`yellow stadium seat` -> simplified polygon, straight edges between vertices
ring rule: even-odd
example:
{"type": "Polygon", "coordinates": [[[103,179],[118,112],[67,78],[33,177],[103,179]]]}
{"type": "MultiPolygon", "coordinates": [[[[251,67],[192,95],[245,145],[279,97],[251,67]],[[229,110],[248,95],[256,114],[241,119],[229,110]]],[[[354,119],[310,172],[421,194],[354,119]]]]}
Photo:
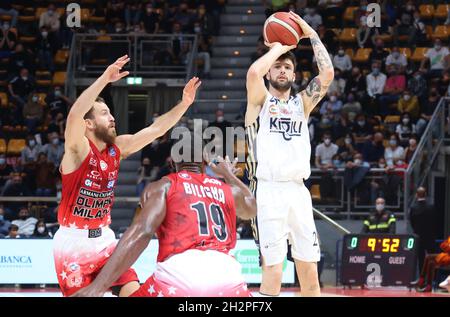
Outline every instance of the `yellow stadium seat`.
{"type": "Polygon", "coordinates": [[[19,22],[34,22],[36,20],[36,16],[32,15],[34,16],[19,16],[18,18],[19,22]]]}
{"type": "Polygon", "coordinates": [[[368,62],[370,53],[371,53],[372,49],[370,48],[359,48],[356,52],[356,53],[352,60],[357,63],[364,63],[368,62]]]}
{"type": "Polygon", "coordinates": [[[352,60],[354,56],[354,50],[351,48],[347,48],[346,50],[345,48],[345,52],[352,60]]]}
{"type": "Polygon", "coordinates": [[[347,7],[344,13],[344,21],[350,22],[354,21],[354,15],[355,11],[359,8],[356,6],[349,6],[351,7],[347,7]]]}
{"type": "Polygon", "coordinates": [[[311,186],[311,196],[313,200],[321,200],[320,190],[320,186],[317,184],[315,184],[311,186]]]}
{"type": "Polygon", "coordinates": [[[434,13],[434,6],[429,4],[423,4],[419,6],[419,10],[420,16],[422,19],[430,19],[433,17],[434,13]]]}
{"type": "Polygon", "coordinates": [[[54,84],[52,85],[61,85],[61,86],[65,84],[66,78],[66,72],[62,71],[56,71],[54,74],[52,83],[54,84]]]}
{"type": "Polygon", "coordinates": [[[82,8],[80,12],[80,14],[82,21],[86,21],[87,23],[88,19],[89,21],[90,15],[89,9],[85,8],[82,8]]]}
{"type": "Polygon", "coordinates": [[[0,139],[0,153],[5,153],[7,148],[6,146],[6,142],[5,139],[0,139]]]}
{"type": "Polygon", "coordinates": [[[410,59],[414,62],[419,62],[423,60],[425,56],[425,54],[428,50],[428,48],[426,47],[416,47],[413,54],[410,59]]]}
{"type": "Polygon", "coordinates": [[[375,37],[377,38],[382,39],[384,43],[388,43],[392,42],[393,38],[391,34],[381,34],[375,37]]]}
{"type": "Polygon", "coordinates": [[[45,99],[47,95],[46,93],[38,93],[36,94],[40,97],[39,98],[38,102],[43,105],[45,104],[45,99]]]}
{"type": "Polygon", "coordinates": [[[26,140],[24,139],[10,139],[8,143],[7,152],[9,154],[16,154],[14,155],[20,154],[23,149],[25,148],[26,144],[26,140]]]}
{"type": "Polygon", "coordinates": [[[38,8],[36,8],[35,15],[36,18],[39,19],[42,13],[43,13],[48,10],[46,9],[48,8],[42,7],[38,8]]]}
{"type": "Polygon", "coordinates": [[[65,50],[61,49],[59,50],[58,50],[56,54],[54,59],[55,63],[60,65],[64,65],[66,64],[69,57],[69,50],[65,50]]]}
{"type": "Polygon", "coordinates": [[[438,25],[434,30],[434,31],[431,36],[431,37],[433,40],[437,38],[446,41],[449,36],[449,34],[450,30],[448,26],[444,25],[438,25]]]}
{"type": "Polygon", "coordinates": [[[12,20],[12,16],[8,15],[0,15],[0,20],[3,21],[10,21],[12,20]]]}
{"type": "Polygon", "coordinates": [[[309,71],[303,71],[302,74],[304,79],[310,80],[311,78],[311,72],[309,71]]]}
{"type": "Polygon", "coordinates": [[[407,59],[410,59],[411,57],[411,49],[408,47],[402,47],[404,48],[399,48],[400,53],[406,56],[407,59]]]}
{"type": "Polygon", "coordinates": [[[356,28],[344,28],[339,36],[339,40],[343,42],[355,42],[356,40],[356,28]]]}
{"type": "Polygon", "coordinates": [[[434,17],[440,19],[446,19],[448,15],[448,11],[450,11],[450,4],[439,4],[436,9],[434,13],[434,17]]]}
{"type": "Polygon", "coordinates": [[[4,92],[0,92],[0,106],[3,107],[7,107],[8,105],[8,95],[4,92]]]}
{"type": "Polygon", "coordinates": [[[36,85],[40,87],[49,87],[52,83],[52,81],[51,80],[43,79],[38,79],[40,80],[36,80],[36,85]]]}
{"type": "Polygon", "coordinates": [[[384,122],[385,123],[399,123],[400,121],[400,116],[398,115],[389,115],[385,117],[384,122]]]}

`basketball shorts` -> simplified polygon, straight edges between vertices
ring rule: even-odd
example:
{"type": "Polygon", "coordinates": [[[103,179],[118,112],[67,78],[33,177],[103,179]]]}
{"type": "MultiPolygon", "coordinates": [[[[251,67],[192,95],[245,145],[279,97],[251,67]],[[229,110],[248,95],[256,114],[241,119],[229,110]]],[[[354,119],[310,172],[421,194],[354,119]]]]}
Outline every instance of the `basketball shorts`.
{"type": "Polygon", "coordinates": [[[259,242],[260,251],[263,258],[264,264],[268,266],[282,263],[287,253],[288,246],[286,242],[288,240],[291,247],[291,254],[294,259],[306,262],[316,262],[320,261],[320,250],[317,232],[313,217],[311,196],[309,191],[303,183],[291,182],[277,182],[258,180],[254,191],[256,196],[257,206],[256,237],[259,242]]]}
{"type": "MultiPolygon", "coordinates": [[[[61,290],[64,296],[69,296],[90,284],[95,278],[105,264],[115,248],[117,242],[113,231],[108,227],[101,228],[101,235],[94,238],[89,238],[89,230],[69,228],[61,226],[55,235],[53,241],[54,245],[53,249],[56,273],[61,290]]],[[[121,286],[133,281],[139,281],[138,277],[134,270],[130,268],[111,286],[121,286]]]]}
{"type": "Polygon", "coordinates": [[[131,295],[133,297],[247,297],[251,296],[241,272],[241,265],[231,256],[215,250],[200,250],[192,249],[178,254],[174,255],[162,262],[158,262],[154,273],[136,292],[131,295]]]}

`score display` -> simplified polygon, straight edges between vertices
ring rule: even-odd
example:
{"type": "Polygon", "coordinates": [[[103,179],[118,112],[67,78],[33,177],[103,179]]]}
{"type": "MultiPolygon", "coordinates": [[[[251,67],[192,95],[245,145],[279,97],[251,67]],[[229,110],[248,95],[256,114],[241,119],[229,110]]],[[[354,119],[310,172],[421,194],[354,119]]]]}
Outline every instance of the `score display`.
{"type": "Polygon", "coordinates": [[[369,287],[390,286],[409,286],[410,282],[414,280],[417,258],[416,254],[417,237],[413,235],[375,234],[346,234],[344,238],[342,251],[341,268],[341,283],[344,285],[365,285],[369,287]]]}

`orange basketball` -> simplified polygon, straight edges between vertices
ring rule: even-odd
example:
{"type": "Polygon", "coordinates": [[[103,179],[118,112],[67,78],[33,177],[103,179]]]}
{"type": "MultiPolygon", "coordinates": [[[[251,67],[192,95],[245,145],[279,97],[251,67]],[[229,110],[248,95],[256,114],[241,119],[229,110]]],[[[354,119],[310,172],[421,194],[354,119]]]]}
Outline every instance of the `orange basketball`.
{"type": "Polygon", "coordinates": [[[279,42],[284,45],[297,45],[303,33],[299,25],[295,21],[291,19],[289,13],[285,12],[278,12],[271,15],[265,22],[263,32],[264,38],[267,42],[271,43],[275,42],[279,42]]]}

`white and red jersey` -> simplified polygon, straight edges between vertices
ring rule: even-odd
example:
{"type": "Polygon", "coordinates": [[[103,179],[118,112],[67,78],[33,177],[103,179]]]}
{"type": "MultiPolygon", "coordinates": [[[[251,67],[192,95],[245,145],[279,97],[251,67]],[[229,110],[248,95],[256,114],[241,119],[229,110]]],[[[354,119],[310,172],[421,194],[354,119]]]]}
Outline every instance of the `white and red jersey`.
{"type": "Polygon", "coordinates": [[[166,215],[164,220],[157,230],[157,235],[159,243],[159,251],[157,261],[161,262],[173,255],[178,254],[190,249],[207,250],[214,250],[227,253],[236,245],[236,211],[233,197],[230,186],[217,179],[203,174],[199,174],[186,171],[181,171],[167,176],[171,181],[171,186],[166,198],[166,215]]]}
{"type": "Polygon", "coordinates": [[[68,174],[62,174],[62,199],[58,209],[58,222],[63,226],[81,229],[94,229],[107,226],[111,223],[111,217],[110,215],[114,199],[114,191],[118,177],[118,173],[120,164],[120,149],[115,145],[108,145],[101,153],[91,141],[89,141],[90,147],[89,153],[78,169],[68,174]]]}

